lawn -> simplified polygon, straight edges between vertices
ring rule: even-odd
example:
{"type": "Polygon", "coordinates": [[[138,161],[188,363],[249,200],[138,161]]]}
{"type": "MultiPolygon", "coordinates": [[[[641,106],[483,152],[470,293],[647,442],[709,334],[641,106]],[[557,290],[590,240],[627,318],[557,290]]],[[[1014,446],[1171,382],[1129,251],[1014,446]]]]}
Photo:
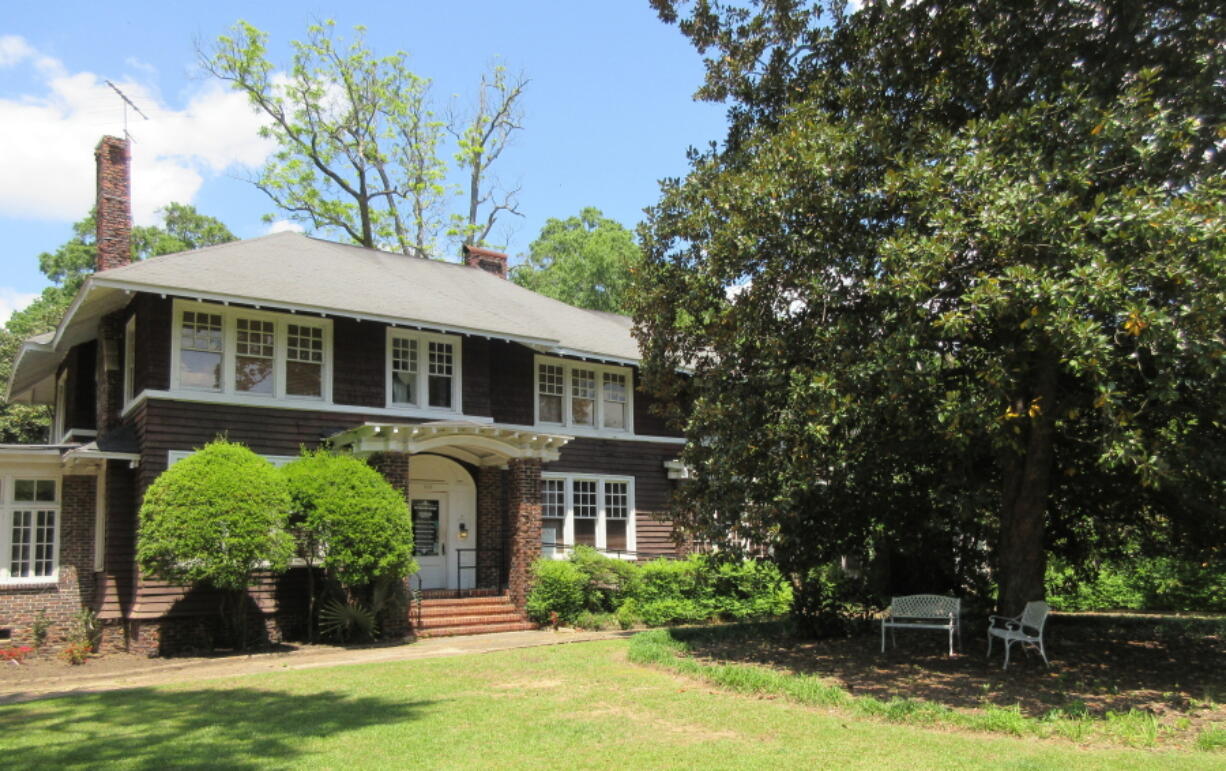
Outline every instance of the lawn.
{"type": "Polygon", "coordinates": [[[910,727],[854,718],[845,713],[802,706],[784,699],[761,699],[729,693],[657,668],[628,664],[624,639],[384,664],[313,669],[221,680],[190,681],[172,686],[83,695],[0,708],[0,756],[12,767],[206,768],[349,768],[511,766],[723,768],[866,767],[985,767],[1066,768],[1221,767],[1217,753],[1168,753],[1124,749],[1084,750],[1066,741],[1026,739],[910,727]]]}

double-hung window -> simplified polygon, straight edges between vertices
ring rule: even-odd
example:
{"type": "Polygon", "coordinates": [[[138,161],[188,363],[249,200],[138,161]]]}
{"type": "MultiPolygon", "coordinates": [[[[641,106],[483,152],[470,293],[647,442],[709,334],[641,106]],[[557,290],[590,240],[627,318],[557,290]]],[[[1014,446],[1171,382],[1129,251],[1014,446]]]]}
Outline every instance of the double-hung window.
{"type": "Polygon", "coordinates": [[[15,476],[0,477],[0,556],[0,582],[54,582],[58,576],[59,516],[58,479],[15,476]]]}
{"type": "Polygon", "coordinates": [[[460,341],[458,337],[396,329],[390,329],[388,333],[387,372],[387,406],[393,408],[453,412],[460,412],[461,356],[460,341]]]}
{"type": "Polygon", "coordinates": [[[282,398],[326,401],[329,397],[329,373],[331,349],[331,321],[303,316],[180,301],[176,305],[176,333],[173,344],[175,364],[173,385],[177,389],[211,392],[243,398],[260,399],[282,398]]]}
{"type": "Polygon", "coordinates": [[[567,551],[554,546],[587,545],[615,556],[620,553],[634,551],[635,539],[633,517],[633,479],[628,477],[610,477],[576,474],[547,474],[542,476],[542,546],[546,554],[566,555],[567,551]]]}
{"type": "Polygon", "coordinates": [[[537,356],[536,363],[536,424],[551,424],[568,427],[586,428],[602,432],[632,432],[631,368],[582,363],[537,356]]]}

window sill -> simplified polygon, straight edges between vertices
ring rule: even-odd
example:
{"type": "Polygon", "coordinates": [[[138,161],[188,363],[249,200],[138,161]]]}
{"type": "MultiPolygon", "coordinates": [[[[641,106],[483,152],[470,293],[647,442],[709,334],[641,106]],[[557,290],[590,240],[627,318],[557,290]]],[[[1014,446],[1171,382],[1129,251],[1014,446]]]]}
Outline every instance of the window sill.
{"type": "Polygon", "coordinates": [[[54,587],[58,585],[58,576],[53,577],[37,578],[7,579],[0,579],[0,591],[19,589],[30,589],[54,587]]]}

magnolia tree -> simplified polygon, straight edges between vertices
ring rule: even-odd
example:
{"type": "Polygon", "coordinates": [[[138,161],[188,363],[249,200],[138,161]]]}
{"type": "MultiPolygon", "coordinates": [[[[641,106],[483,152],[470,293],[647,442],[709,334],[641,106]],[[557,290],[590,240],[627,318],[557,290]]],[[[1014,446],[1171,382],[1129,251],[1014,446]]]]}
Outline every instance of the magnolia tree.
{"type": "Polygon", "coordinates": [[[162,472],[146,492],[139,514],[137,561],[144,574],[182,586],[214,588],[222,593],[222,620],[231,624],[238,647],[245,645],[245,591],[255,583],[257,571],[284,572],[293,553],[293,541],[286,530],[291,504],[285,483],[276,468],[244,446],[218,439],[162,472]]]}
{"type": "MultiPolygon", "coordinates": [[[[965,570],[989,557],[1005,613],[1043,596],[1045,555],[1055,547],[1077,554],[1123,539],[1141,539],[1163,548],[1218,548],[1226,525],[1226,399],[1226,187],[1223,183],[1221,7],[1215,3],[1054,4],[1042,11],[1001,2],[870,2],[849,15],[840,1],[823,11],[792,2],[723,3],[652,0],[709,57],[702,97],[730,103],[731,128],[723,146],[695,155],[687,178],[668,182],[642,230],[645,258],[634,311],[648,386],[675,406],[691,440],[683,455],[698,477],[683,488],[678,521],[712,540],[764,543],[798,577],[839,556],[909,548],[924,551],[915,561],[965,570]]],[[[801,591],[799,611],[816,609],[801,591]]]]}
{"type": "Polygon", "coordinates": [[[392,582],[416,572],[417,564],[413,557],[413,540],[410,516],[404,496],[388,483],[379,472],[354,457],[320,450],[305,453],[281,469],[293,504],[290,526],[296,541],[299,556],[307,562],[310,585],[310,616],[314,633],[315,604],[314,567],[319,566],[334,580],[348,588],[362,587],[380,582],[392,582]]]}

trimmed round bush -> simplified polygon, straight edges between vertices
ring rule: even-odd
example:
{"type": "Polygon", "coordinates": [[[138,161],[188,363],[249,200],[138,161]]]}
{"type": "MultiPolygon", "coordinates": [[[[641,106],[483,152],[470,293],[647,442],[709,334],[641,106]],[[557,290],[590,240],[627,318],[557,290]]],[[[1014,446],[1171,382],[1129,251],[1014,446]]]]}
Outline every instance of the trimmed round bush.
{"type": "Polygon", "coordinates": [[[538,623],[550,623],[552,614],[556,612],[559,622],[573,623],[584,608],[584,590],[588,578],[573,562],[541,559],[534,564],[534,575],[533,586],[526,601],[526,610],[530,619],[538,623]]]}
{"type": "Polygon", "coordinates": [[[141,570],[153,577],[181,585],[208,586],[221,590],[240,591],[252,584],[252,574],[258,569],[284,571],[293,552],[293,542],[286,529],[291,503],[282,477],[270,463],[242,445],[218,440],[167,469],[149,486],[139,513],[137,560],[141,570]]]}
{"type": "Polygon", "coordinates": [[[320,450],[306,453],[281,469],[292,504],[291,528],[297,537],[299,551],[310,563],[320,565],[345,586],[366,585],[382,578],[401,578],[417,571],[418,567],[413,557],[413,538],[411,521],[406,500],[379,472],[354,457],[320,450]]]}

